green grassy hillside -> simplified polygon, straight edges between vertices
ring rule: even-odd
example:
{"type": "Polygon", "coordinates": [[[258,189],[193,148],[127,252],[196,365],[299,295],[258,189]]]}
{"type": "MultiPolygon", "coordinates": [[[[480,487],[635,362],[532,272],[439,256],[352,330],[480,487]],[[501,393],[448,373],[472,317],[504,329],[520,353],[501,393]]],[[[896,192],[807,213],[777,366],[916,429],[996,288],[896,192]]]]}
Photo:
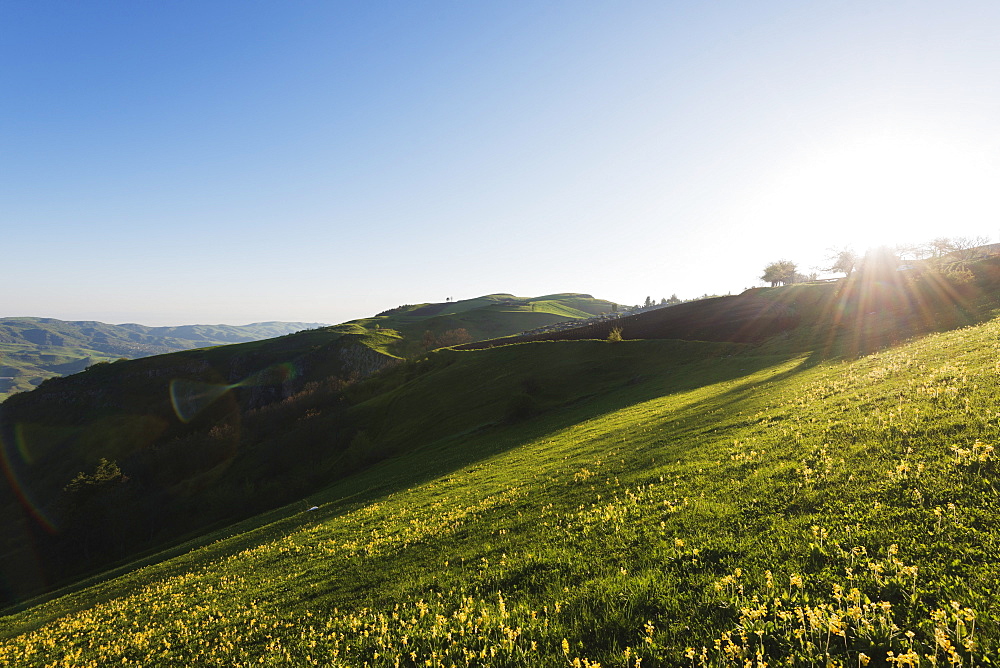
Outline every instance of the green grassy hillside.
{"type": "MultiPolygon", "coordinates": [[[[213,325],[191,325],[172,327],[150,327],[134,324],[113,325],[90,321],[63,321],[50,318],[0,318],[0,401],[17,392],[29,391],[47,379],[77,373],[97,363],[139,358],[186,350],[270,339],[296,332],[324,327],[321,323],[264,322],[241,326],[213,325]]],[[[559,322],[585,319],[611,311],[612,303],[583,294],[565,293],[533,298],[520,298],[505,293],[452,302],[403,306],[371,318],[364,318],[326,329],[328,337],[349,333],[361,334],[381,329],[392,330],[400,335],[379,351],[397,357],[408,357],[439,346],[510,335],[559,322]],[[458,339],[447,334],[461,332],[458,339]]]]}
{"type": "Polygon", "coordinates": [[[352,324],[370,329],[377,327],[391,329],[402,334],[400,339],[390,351],[399,357],[411,357],[441,346],[509,336],[529,330],[565,322],[582,321],[612,311],[613,303],[584,294],[562,293],[532,298],[522,298],[507,294],[497,294],[461,301],[403,306],[371,318],[352,321],[352,324]],[[448,335],[458,332],[459,336],[448,335]]]}
{"type": "Polygon", "coordinates": [[[281,322],[264,322],[241,326],[215,325],[190,325],[174,327],[150,327],[134,324],[112,325],[91,321],[65,321],[49,318],[0,318],[0,402],[13,393],[31,390],[46,379],[79,372],[96,363],[114,361],[121,358],[131,359],[189,349],[265,339],[323,326],[319,323],[281,322]]]}
{"type": "Polygon", "coordinates": [[[498,294],[467,301],[401,307],[388,314],[272,339],[92,365],[85,372],[44,381],[35,391],[14,395],[0,407],[0,440],[6,452],[7,482],[0,484],[0,572],[26,560],[37,564],[39,577],[17,579],[16,586],[0,587],[0,605],[169,544],[211,527],[249,517],[363,469],[393,452],[394,445],[372,443],[382,428],[374,408],[354,409],[358,401],[345,391],[360,379],[400,362],[403,355],[421,355],[461,333],[467,340],[488,331],[506,334],[527,326],[589,316],[610,305],[585,295],[564,294],[533,300],[498,294]]]}
{"type": "Polygon", "coordinates": [[[344,418],[355,424],[354,454],[377,453],[370,466],[290,505],[160,554],[4,618],[0,659],[12,665],[630,666],[770,665],[899,666],[994,664],[1000,647],[1000,513],[998,507],[1000,416],[1000,331],[994,293],[961,288],[950,311],[925,288],[901,292],[871,286],[830,302],[808,286],[770,295],[796,304],[812,320],[789,334],[755,345],[668,340],[539,342],[474,351],[442,350],[346,388],[344,418]],[[891,347],[867,353],[865,335],[891,347]],[[947,330],[960,317],[972,325],[947,330]]]}

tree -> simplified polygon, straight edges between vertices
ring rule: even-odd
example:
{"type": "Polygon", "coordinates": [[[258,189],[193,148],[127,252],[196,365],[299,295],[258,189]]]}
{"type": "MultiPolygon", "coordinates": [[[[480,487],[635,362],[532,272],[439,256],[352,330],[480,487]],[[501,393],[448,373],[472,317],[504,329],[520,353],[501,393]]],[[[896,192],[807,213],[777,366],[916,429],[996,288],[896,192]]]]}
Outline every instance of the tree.
{"type": "Polygon", "coordinates": [[[446,331],[440,336],[437,343],[439,347],[448,347],[467,343],[472,341],[472,337],[464,327],[446,331]]]}
{"type": "Polygon", "coordinates": [[[797,271],[797,264],[788,260],[781,260],[771,263],[766,266],[761,279],[771,283],[771,287],[775,287],[780,284],[788,284],[794,282],[797,271]]]}
{"type": "Polygon", "coordinates": [[[841,249],[830,249],[831,253],[827,259],[831,262],[830,266],[823,270],[836,273],[844,273],[849,277],[858,264],[859,258],[857,254],[849,246],[841,249]]]}
{"type": "Polygon", "coordinates": [[[926,243],[927,252],[930,257],[935,258],[940,258],[952,251],[952,240],[947,237],[938,237],[926,243]]]}
{"type": "Polygon", "coordinates": [[[890,280],[892,276],[896,274],[900,261],[898,256],[895,251],[887,246],[874,248],[867,251],[861,263],[860,269],[868,277],[874,280],[890,280]]]}
{"type": "Polygon", "coordinates": [[[963,263],[984,256],[985,252],[982,247],[990,244],[990,238],[982,236],[975,237],[938,237],[921,244],[914,244],[900,245],[896,247],[897,255],[901,260],[908,259],[918,260],[928,257],[931,264],[963,263]]]}
{"type": "Polygon", "coordinates": [[[652,301],[650,296],[647,296],[644,303],[644,308],[647,308],[652,305],[652,301]]]}
{"type": "Polygon", "coordinates": [[[434,334],[430,330],[426,330],[422,337],[422,345],[425,350],[431,350],[439,346],[437,344],[437,339],[434,334]]]}
{"type": "Polygon", "coordinates": [[[425,331],[422,340],[423,347],[427,350],[458,345],[470,342],[474,339],[465,328],[458,328],[443,332],[440,336],[436,336],[429,330],[425,331]]]}
{"type": "Polygon", "coordinates": [[[895,250],[897,255],[901,261],[917,261],[925,258],[930,254],[931,250],[929,244],[917,243],[900,243],[895,246],[895,250]]]}
{"type": "Polygon", "coordinates": [[[955,237],[950,239],[948,254],[957,261],[963,262],[979,258],[984,254],[981,247],[990,244],[989,238],[980,236],[978,237],[955,237]]]}
{"type": "Polygon", "coordinates": [[[90,474],[83,472],[78,473],[62,490],[68,494],[79,498],[88,499],[101,491],[116,486],[128,480],[122,473],[116,462],[101,458],[96,467],[94,473],[90,474]]]}
{"type": "Polygon", "coordinates": [[[681,299],[678,297],[676,293],[674,293],[667,301],[668,304],[676,304],[681,303],[681,299]]]}

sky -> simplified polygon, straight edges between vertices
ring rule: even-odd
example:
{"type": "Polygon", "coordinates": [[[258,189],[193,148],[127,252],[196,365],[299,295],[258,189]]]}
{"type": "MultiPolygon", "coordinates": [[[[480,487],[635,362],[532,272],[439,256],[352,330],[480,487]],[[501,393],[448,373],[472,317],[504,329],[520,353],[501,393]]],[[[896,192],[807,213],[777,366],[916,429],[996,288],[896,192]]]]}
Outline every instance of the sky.
{"type": "Polygon", "coordinates": [[[789,258],[806,274],[823,266],[830,248],[925,241],[938,236],[1000,237],[1000,3],[952,1],[564,2],[196,1],[146,2],[2,0],[0,14],[0,315],[168,325],[278,320],[337,323],[401,305],[506,292],[525,297],[577,291],[628,305],[662,297],[736,293],[757,285],[766,263],[789,258]]]}

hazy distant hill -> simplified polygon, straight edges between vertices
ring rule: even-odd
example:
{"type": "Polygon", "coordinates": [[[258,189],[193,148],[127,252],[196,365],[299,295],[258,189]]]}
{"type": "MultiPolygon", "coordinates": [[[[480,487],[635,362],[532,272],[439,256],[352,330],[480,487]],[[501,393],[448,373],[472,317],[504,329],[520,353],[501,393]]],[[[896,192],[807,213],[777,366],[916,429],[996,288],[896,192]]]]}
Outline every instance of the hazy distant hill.
{"type": "Polygon", "coordinates": [[[322,323],[284,322],[270,321],[239,326],[221,325],[187,325],[168,327],[152,327],[135,324],[114,325],[93,321],[66,321],[50,318],[15,317],[0,319],[0,401],[13,393],[32,389],[46,379],[78,372],[95,363],[123,358],[131,359],[195,348],[268,339],[303,330],[324,326],[322,323]]]}

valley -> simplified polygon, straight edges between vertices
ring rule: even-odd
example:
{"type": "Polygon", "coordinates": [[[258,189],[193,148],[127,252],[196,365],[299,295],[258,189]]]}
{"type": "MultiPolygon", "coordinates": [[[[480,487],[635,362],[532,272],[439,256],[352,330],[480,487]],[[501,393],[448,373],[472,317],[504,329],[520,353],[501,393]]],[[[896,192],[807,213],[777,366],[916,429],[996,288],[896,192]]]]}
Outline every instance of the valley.
{"type": "Polygon", "coordinates": [[[206,347],[271,338],[298,331],[320,327],[323,323],[285,322],[266,322],[240,326],[216,325],[194,325],[175,327],[149,327],[135,324],[113,325],[90,321],[64,321],[51,318],[8,318],[0,318],[0,402],[15,392],[29,391],[49,378],[77,373],[92,365],[168,353],[186,349],[206,347]]]}

